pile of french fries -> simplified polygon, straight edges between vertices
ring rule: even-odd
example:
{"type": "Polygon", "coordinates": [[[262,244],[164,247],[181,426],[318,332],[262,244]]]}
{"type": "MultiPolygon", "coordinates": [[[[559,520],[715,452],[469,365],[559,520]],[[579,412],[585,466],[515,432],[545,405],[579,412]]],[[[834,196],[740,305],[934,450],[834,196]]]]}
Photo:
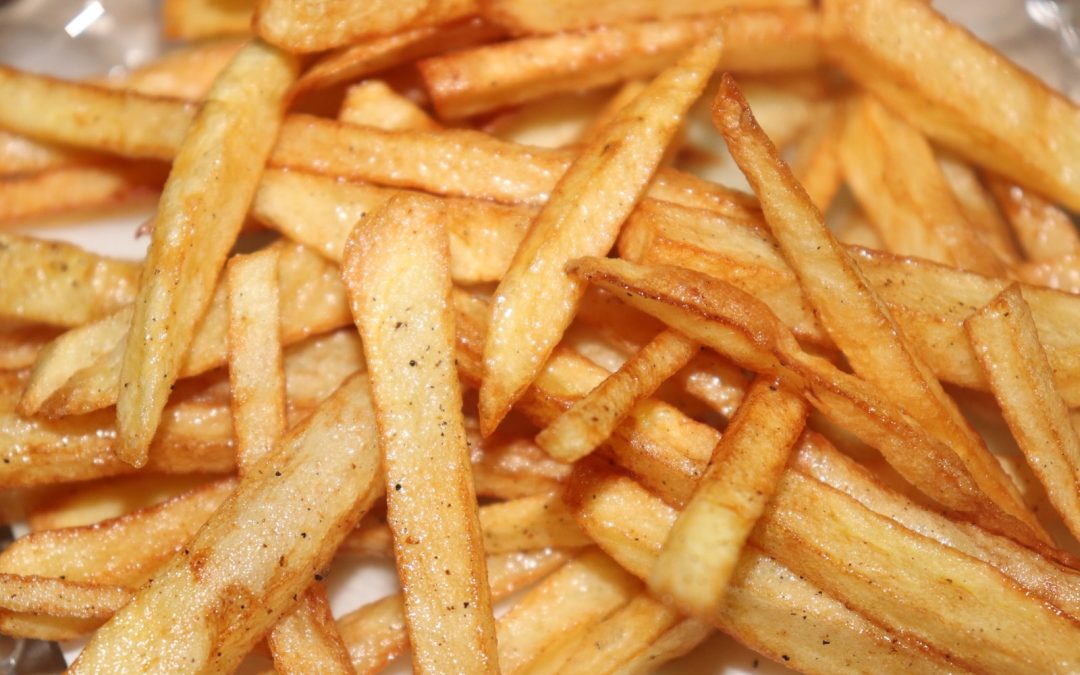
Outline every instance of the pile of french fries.
{"type": "Polygon", "coordinates": [[[693,651],[718,630],[777,663],[805,673],[1078,673],[1080,668],[1080,390],[1080,237],[1066,209],[1080,210],[1080,109],[919,0],[257,0],[165,0],[163,30],[187,45],[124,75],[74,83],[0,67],[0,222],[28,228],[48,215],[89,213],[134,200],[156,199],[145,262],[125,262],[33,236],[0,233],[0,474],[4,518],[29,530],[0,554],[0,633],[18,637],[86,641],[70,672],[233,672],[247,658],[270,658],[277,673],[374,673],[405,657],[419,673],[646,673],[693,651]],[[324,580],[342,559],[394,560],[402,592],[333,616],[324,580]]]}

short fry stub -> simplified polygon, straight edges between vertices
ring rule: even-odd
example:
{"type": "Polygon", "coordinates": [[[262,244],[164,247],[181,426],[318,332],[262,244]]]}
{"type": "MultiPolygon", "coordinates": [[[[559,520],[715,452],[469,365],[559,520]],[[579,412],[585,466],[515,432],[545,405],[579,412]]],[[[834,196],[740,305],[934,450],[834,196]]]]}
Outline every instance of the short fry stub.
{"type": "Polygon", "coordinates": [[[355,228],[345,248],[343,272],[370,373],[386,481],[388,519],[393,535],[396,561],[403,588],[414,663],[418,672],[498,672],[498,658],[481,535],[462,412],[462,398],[454,361],[454,327],[445,210],[438,200],[419,196],[399,196],[355,228]]]}

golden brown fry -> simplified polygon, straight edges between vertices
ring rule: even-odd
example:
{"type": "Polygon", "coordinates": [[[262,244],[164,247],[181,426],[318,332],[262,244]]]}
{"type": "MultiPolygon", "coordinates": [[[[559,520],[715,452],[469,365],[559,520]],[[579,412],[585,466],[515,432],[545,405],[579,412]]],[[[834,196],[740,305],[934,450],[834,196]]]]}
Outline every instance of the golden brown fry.
{"type": "Polygon", "coordinates": [[[64,242],[35,239],[12,234],[0,233],[0,276],[4,281],[0,291],[0,314],[3,318],[68,327],[80,325],[105,315],[132,301],[140,269],[139,264],[96,255],[64,242]]]}
{"type": "Polygon", "coordinates": [[[784,389],[766,377],[756,380],[723,436],[708,470],[670,532],[648,580],[651,589],[696,616],[702,616],[719,603],[726,590],[746,541],[771,496],[784,470],[789,452],[796,443],[805,423],[808,406],[799,394],[784,389]]]}
{"type": "Polygon", "coordinates": [[[805,75],[747,79],[743,86],[743,91],[764,131],[778,148],[785,149],[802,135],[824,108],[829,93],[825,84],[805,75]]]}
{"type": "Polygon", "coordinates": [[[623,222],[642,196],[668,144],[690,106],[700,95],[718,62],[722,47],[720,39],[712,37],[654,80],[637,99],[620,111],[610,125],[589,143],[559,181],[547,203],[537,215],[496,292],[491,323],[484,351],[485,373],[479,400],[481,431],[490,435],[536,375],[571,321],[585,286],[564,274],[565,263],[582,255],[604,255],[613,245],[623,222]]]}
{"type": "Polygon", "coordinates": [[[1075,208],[1080,208],[1080,176],[1072,169],[1080,152],[1080,108],[979,40],[966,30],[951,23],[923,0],[824,0],[822,7],[824,37],[830,54],[850,76],[930,137],[962,156],[1075,208]]]}
{"type": "Polygon", "coordinates": [[[825,214],[843,183],[839,154],[840,139],[847,121],[848,110],[846,104],[842,101],[834,103],[820,112],[817,119],[796,146],[792,164],[792,170],[796,178],[803,186],[811,200],[821,213],[825,214]]]}
{"type": "Polygon", "coordinates": [[[7,224],[73,211],[88,211],[133,201],[157,194],[164,181],[165,171],[160,165],[142,163],[133,165],[111,164],[51,168],[36,173],[0,178],[0,223],[7,224]]]}
{"type": "Polygon", "coordinates": [[[663,331],[629,359],[622,367],[543,430],[536,438],[537,443],[553,457],[561,461],[572,462],[588,454],[608,438],[637,402],[651,396],[661,384],[688,363],[701,350],[698,344],[674,331],[663,331]]]}
{"type": "Polygon", "coordinates": [[[229,261],[226,272],[229,312],[228,333],[230,396],[234,430],[237,441],[237,466],[242,475],[275,445],[286,428],[286,401],[282,347],[280,339],[280,305],[277,279],[278,275],[279,249],[268,249],[255,254],[234,257],[229,261]]]}
{"type": "Polygon", "coordinates": [[[471,416],[466,419],[466,431],[472,456],[473,477],[478,495],[506,499],[514,499],[559,491],[562,482],[569,474],[571,466],[553,460],[529,438],[510,433],[497,433],[484,439],[479,432],[478,420],[471,416]]]}
{"type": "Polygon", "coordinates": [[[62,330],[54,327],[37,324],[26,324],[21,322],[0,320],[0,371],[7,370],[19,370],[31,367],[45,347],[59,336],[62,330]]]}
{"type": "MultiPolygon", "coordinates": [[[[125,73],[100,80],[101,84],[150,96],[163,96],[195,101],[203,100],[216,78],[243,46],[246,40],[236,37],[203,41],[187,47],[168,52],[163,56],[147,64],[125,73]]],[[[165,12],[167,21],[169,8],[166,2],[165,12]]],[[[194,4],[187,0],[182,0],[181,4],[194,4]]]]}
{"type": "Polygon", "coordinates": [[[713,108],[715,123],[725,137],[733,156],[758,194],[769,225],[808,300],[819,315],[825,327],[855,371],[910,414],[936,438],[952,448],[986,500],[1000,510],[997,527],[1027,541],[1048,538],[1032,514],[1026,509],[1015,487],[943,388],[935,375],[908,342],[887,308],[840,244],[829,233],[819,213],[759,128],[733,80],[726,75],[713,108]]]}
{"type": "Polygon", "coordinates": [[[407,98],[397,93],[384,82],[380,80],[366,80],[350,87],[346,92],[339,114],[338,119],[346,123],[371,126],[379,129],[392,130],[404,129],[427,130],[437,129],[438,125],[420,108],[407,98]]]}
{"type": "Polygon", "coordinates": [[[267,641],[274,659],[275,672],[291,675],[298,675],[306,673],[324,673],[328,675],[351,675],[355,672],[348,653],[330,611],[329,603],[323,583],[313,583],[293,610],[280,621],[268,635],[267,641]]]}
{"type": "Polygon", "coordinates": [[[1080,253],[1069,253],[1058,257],[1032,261],[1020,265],[1016,270],[1017,277],[1027,283],[1063,291],[1072,294],[1080,294],[1080,253]]]}
{"type": "Polygon", "coordinates": [[[229,670],[236,667],[259,638],[286,613],[331,557],[333,551],[380,491],[378,476],[379,455],[375,440],[373,414],[364,376],[354,376],[305,421],[291,430],[279,447],[251,470],[246,479],[183,550],[173,557],[121,612],[95,634],[72,667],[72,672],[95,672],[128,668],[134,670],[229,670]]]}
{"type": "Polygon", "coordinates": [[[131,591],[122,587],[29,575],[28,576],[0,573],[0,611],[29,614],[48,617],[98,620],[99,623],[108,618],[131,599],[131,591]]]}
{"type": "Polygon", "coordinates": [[[922,134],[869,96],[863,96],[852,109],[840,146],[840,157],[846,179],[864,212],[869,215],[890,251],[903,255],[917,256],[993,276],[1003,276],[1003,264],[968,219],[937,162],[930,144],[922,134]]]}
{"type": "Polygon", "coordinates": [[[345,0],[314,1],[259,0],[253,24],[255,32],[268,42],[295,53],[307,53],[327,50],[375,36],[391,34],[407,28],[443,24],[472,14],[476,12],[475,0],[378,0],[358,5],[345,0]]]}
{"type": "Polygon", "coordinates": [[[0,176],[9,176],[36,172],[48,169],[90,163],[96,159],[92,154],[67,147],[32,140],[24,136],[0,130],[0,176]]]}
{"type": "Polygon", "coordinates": [[[505,27],[516,34],[552,33],[647,19],[667,19],[720,12],[727,9],[753,7],[810,7],[808,0],[708,0],[704,1],[682,0],[663,2],[651,0],[603,0],[586,4],[576,3],[569,0],[555,0],[543,3],[534,3],[527,0],[487,0],[481,4],[484,17],[505,27]]]}
{"type": "Polygon", "coordinates": [[[971,165],[950,153],[938,150],[936,154],[937,162],[967,218],[985,244],[991,248],[1001,261],[1010,266],[1014,265],[1022,258],[1014,242],[1009,226],[988,187],[984,185],[977,170],[971,165]]]}
{"type": "Polygon", "coordinates": [[[978,358],[1011,431],[1029,464],[1044,486],[1051,501],[1071,532],[1080,534],[1080,490],[1077,485],[1080,468],[1080,439],[1069,418],[1069,411],[1054,388],[1053,377],[1028,306],[1014,283],[964,323],[978,358]]]}
{"type": "Polygon", "coordinates": [[[1038,261],[1080,251],[1080,237],[1072,220],[1064,210],[1030,190],[999,176],[988,174],[987,179],[990,188],[1027,258],[1038,261]]]}
{"type": "Polygon", "coordinates": [[[635,654],[610,672],[616,675],[646,675],[655,671],[658,666],[687,654],[708,638],[715,630],[708,622],[695,618],[685,618],[658,637],[651,645],[635,654]]]}
{"type": "Polygon", "coordinates": [[[721,68],[741,72],[766,72],[810,69],[821,63],[816,12],[800,9],[786,10],[744,10],[719,17],[693,18],[615,25],[589,31],[521,39],[425,59],[418,64],[440,118],[457,119],[559,93],[605,86],[629,79],[650,77],[673,64],[683,53],[722,28],[725,42],[721,68]]]}
{"type": "Polygon", "coordinates": [[[123,357],[117,401],[118,456],[137,467],[146,462],[146,450],[155,433],[170,389],[180,376],[181,364],[192,342],[198,322],[210,304],[217,277],[241,227],[283,115],[284,97],[299,68],[294,58],[256,40],[245,46],[218,78],[179,149],[158,208],[143,275],[134,304],[134,311],[123,357]]]}
{"type": "Polygon", "coordinates": [[[449,300],[450,291],[448,238],[440,202],[419,196],[393,198],[376,216],[355,228],[346,247],[343,276],[349,288],[354,317],[362,336],[376,407],[387,489],[388,519],[394,535],[395,556],[404,591],[415,666],[422,672],[437,672],[444,668],[466,672],[498,671],[495,633],[474,491],[470,474],[459,383],[454,368],[454,320],[449,300]]]}
{"type": "Polygon", "coordinates": [[[532,589],[499,621],[499,667],[504,674],[517,673],[542,667],[557,670],[561,664],[551,660],[571,656],[558,648],[567,645],[574,647],[578,638],[611,612],[628,603],[640,589],[640,583],[600,551],[590,548],[532,589]]]}
{"type": "MultiPolygon", "coordinates": [[[[394,595],[364,606],[342,617],[337,624],[345,640],[358,675],[371,675],[381,671],[386,664],[408,650],[409,642],[405,627],[404,605],[401,595],[394,595]]],[[[567,556],[560,551],[546,550],[532,553],[517,553],[488,556],[487,571],[493,600],[500,600],[556,569],[566,561],[567,556]]]]}
{"type": "Polygon", "coordinates": [[[188,40],[197,40],[225,35],[249,34],[255,6],[254,0],[164,0],[162,7],[162,28],[164,36],[171,39],[188,40]]]}

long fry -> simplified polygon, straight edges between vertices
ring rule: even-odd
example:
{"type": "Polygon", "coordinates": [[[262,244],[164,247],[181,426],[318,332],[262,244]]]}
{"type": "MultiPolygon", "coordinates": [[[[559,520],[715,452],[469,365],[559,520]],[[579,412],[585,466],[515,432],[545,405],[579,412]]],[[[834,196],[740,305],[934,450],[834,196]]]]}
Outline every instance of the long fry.
{"type": "Polygon", "coordinates": [[[534,378],[571,321],[584,287],[563,272],[566,262],[582,255],[604,255],[614,243],[621,225],[641,197],[668,144],[690,105],[701,93],[718,62],[722,47],[720,38],[712,38],[685,56],[678,64],[659,76],[592,141],[560,180],[551,197],[538,214],[496,292],[491,323],[484,352],[485,376],[480,392],[481,430],[489,435],[534,378]]]}
{"type": "Polygon", "coordinates": [[[326,590],[321,583],[314,583],[308,590],[295,608],[276,625],[267,638],[274,660],[275,671],[284,675],[300,675],[304,673],[324,673],[328,675],[351,675],[355,672],[348,652],[331,614],[326,590]]]}
{"type": "Polygon", "coordinates": [[[361,333],[372,382],[387,488],[388,520],[393,531],[396,562],[403,585],[415,667],[422,672],[438,672],[444,668],[465,672],[498,672],[494,624],[484,562],[484,555],[461,410],[461,393],[454,367],[454,320],[449,301],[448,239],[439,202],[415,195],[394,199],[375,216],[355,229],[346,248],[343,276],[349,288],[354,317],[361,333]]]}
{"type": "Polygon", "coordinates": [[[121,367],[117,414],[121,458],[138,467],[146,462],[146,449],[155,434],[168,392],[179,377],[181,363],[192,341],[197,323],[211,301],[216,278],[237,235],[255,191],[263,160],[269,153],[283,114],[283,99],[297,72],[295,59],[256,40],[238,54],[215,83],[180,148],[160,202],[121,367]]]}

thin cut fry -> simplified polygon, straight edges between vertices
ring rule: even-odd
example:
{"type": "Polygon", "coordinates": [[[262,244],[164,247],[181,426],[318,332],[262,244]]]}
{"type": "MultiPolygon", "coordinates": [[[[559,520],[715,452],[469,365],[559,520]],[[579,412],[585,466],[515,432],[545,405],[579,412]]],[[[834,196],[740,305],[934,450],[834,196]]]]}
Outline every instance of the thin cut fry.
{"type": "Polygon", "coordinates": [[[536,437],[537,443],[553,457],[566,462],[576,461],[590,452],[608,438],[637,402],[652,395],[661,384],[688,363],[700,349],[698,344],[674,331],[663,331],[634,355],[616,372],[553,422],[536,437]]]}
{"type": "Polygon", "coordinates": [[[1068,409],[1055,390],[1052,375],[1029,309],[1016,285],[1012,285],[965,322],[965,327],[1004,416],[1028,463],[1046,489],[1048,497],[1072,533],[1080,533],[1080,438],[1070,420],[1068,409]]]}
{"type": "Polygon", "coordinates": [[[665,632],[644,650],[638,652],[611,672],[615,675],[646,675],[655,671],[658,666],[687,654],[707,639],[715,631],[710,624],[697,618],[686,618],[665,632]]]}
{"type": "Polygon", "coordinates": [[[646,19],[667,19],[704,14],[717,13],[730,8],[761,7],[808,7],[808,0],[682,0],[658,2],[652,0],[618,1],[602,1],[583,4],[565,0],[555,0],[543,3],[535,3],[528,0],[489,0],[483,4],[483,16],[518,34],[552,33],[646,19]]]}
{"type": "Polygon", "coordinates": [[[714,119],[735,159],[758,194],[768,222],[784,256],[829,333],[856,371],[907,411],[932,434],[955,451],[980,490],[1006,517],[1015,520],[1015,525],[998,524],[1027,539],[1049,539],[1031,513],[1025,507],[1016,488],[918,354],[914,351],[887,309],[853,261],[826,228],[818,212],[759,128],[733,80],[726,75],[714,105],[714,119]]]}
{"type": "Polygon", "coordinates": [[[295,609],[278,622],[267,638],[274,660],[275,671],[284,675],[300,675],[306,673],[324,673],[328,675],[351,675],[355,672],[348,653],[330,611],[329,601],[322,583],[313,583],[295,609]]]}
{"type": "Polygon", "coordinates": [[[345,123],[365,125],[388,130],[406,129],[429,130],[438,128],[438,124],[413,102],[397,93],[384,82],[380,80],[366,80],[350,87],[346,92],[339,114],[338,119],[345,123]]]}
{"type": "Polygon", "coordinates": [[[623,222],[640,199],[669,142],[690,105],[700,95],[719,60],[722,47],[720,38],[712,38],[686,55],[679,63],[656,78],[636,100],[623,109],[603,132],[590,142],[557,184],[551,198],[539,212],[495,294],[491,324],[484,350],[485,376],[480,391],[479,407],[482,432],[490,434],[532,381],[570,323],[585,286],[564,274],[566,262],[582,255],[604,255],[613,245],[623,222]]]}
{"type": "Polygon", "coordinates": [[[286,428],[286,406],[282,348],[280,338],[280,307],[277,281],[279,256],[279,249],[269,249],[252,255],[235,257],[230,260],[226,272],[229,312],[228,334],[230,394],[234,430],[237,440],[237,465],[242,475],[274,446],[286,428]]]}
{"type": "Polygon", "coordinates": [[[792,162],[792,170],[797,179],[803,186],[811,200],[821,213],[826,213],[833,199],[842,186],[843,180],[839,156],[840,139],[847,121],[848,110],[846,105],[842,102],[835,103],[821,112],[813,125],[797,144],[792,162]]]}
{"type": "Polygon", "coordinates": [[[1063,291],[1072,294],[1080,294],[1080,253],[1069,253],[1058,257],[1039,260],[1034,260],[1019,266],[1016,270],[1017,277],[1027,283],[1063,291]]]}
{"type": "Polygon", "coordinates": [[[825,0],[822,4],[823,29],[830,56],[840,64],[846,74],[873,93],[930,137],[958,154],[1064,203],[1068,207],[1080,209],[1080,174],[1073,170],[1080,152],[1080,108],[943,16],[923,0],[825,0]]]}
{"type": "Polygon", "coordinates": [[[89,211],[133,201],[156,194],[163,184],[165,172],[160,165],[141,163],[136,165],[106,164],[90,166],[73,166],[52,168],[36,173],[6,177],[0,180],[0,224],[17,223],[46,216],[75,211],[89,211]]]}
{"type": "Polygon", "coordinates": [[[724,434],[707,471],[690,501],[686,505],[672,529],[649,577],[649,588],[696,616],[702,616],[719,603],[726,590],[744,546],[773,492],[786,465],[789,452],[802,432],[809,406],[799,395],[781,388],[774,382],[758,378],[724,434]]]}
{"type": "Polygon", "coordinates": [[[381,490],[378,474],[379,455],[374,436],[374,418],[364,376],[354,376],[303,423],[293,428],[276,451],[264,458],[184,549],[173,557],[133,599],[92,637],[72,667],[73,673],[158,670],[171,672],[195,669],[226,671],[234,669],[257,641],[291,607],[331,557],[334,550],[381,490]]]}
{"type": "Polygon", "coordinates": [[[293,58],[256,40],[244,48],[216,81],[179,150],[155,217],[155,226],[136,300],[120,373],[117,415],[121,459],[140,467],[146,460],[146,450],[156,431],[169,390],[179,377],[182,361],[192,343],[197,323],[212,300],[215,282],[243,222],[282,117],[284,96],[296,75],[297,63],[293,58]]]}
{"type": "Polygon", "coordinates": [[[1027,258],[1034,260],[1040,260],[1080,251],[1080,236],[1073,221],[1065,211],[1030,190],[999,176],[988,174],[987,179],[990,187],[1027,258]]]}
{"type": "Polygon", "coordinates": [[[947,152],[937,151],[936,156],[937,162],[971,225],[976,228],[981,239],[991,248],[1001,261],[1011,266],[1016,264],[1021,257],[1013,240],[1012,232],[988,187],[984,185],[978,171],[971,165],[947,152]]]}
{"type": "Polygon", "coordinates": [[[355,228],[346,247],[343,276],[349,288],[354,317],[363,338],[365,356],[370,370],[387,488],[388,521],[394,534],[395,557],[404,592],[415,667],[421,672],[440,672],[443,668],[464,672],[496,672],[498,668],[494,625],[484,563],[484,554],[466,443],[460,388],[454,368],[454,319],[449,301],[448,238],[439,201],[414,196],[395,198],[374,217],[355,228]]]}

